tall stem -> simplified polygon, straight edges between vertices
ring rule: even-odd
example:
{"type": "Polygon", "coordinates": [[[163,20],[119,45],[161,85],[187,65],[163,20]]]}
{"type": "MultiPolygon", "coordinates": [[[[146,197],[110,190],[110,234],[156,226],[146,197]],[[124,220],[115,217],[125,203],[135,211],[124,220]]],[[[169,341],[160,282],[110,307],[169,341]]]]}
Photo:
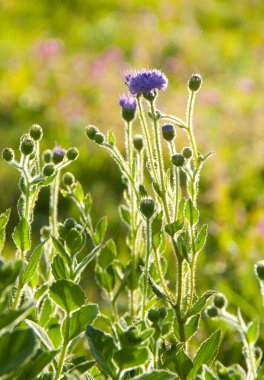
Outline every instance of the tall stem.
{"type": "MultiPolygon", "coordinates": [[[[58,210],[58,200],[60,181],[60,171],[59,171],[51,185],[50,201],[49,216],[49,223],[51,231],[51,234],[55,237],[57,237],[58,233],[57,228],[58,218],[57,220],[58,210]]],[[[53,245],[51,245],[50,254],[51,258],[54,254],[54,250],[53,245]]]]}
{"type": "Polygon", "coordinates": [[[146,311],[147,294],[148,290],[148,276],[149,262],[151,251],[152,244],[151,229],[151,221],[150,219],[146,219],[146,251],[145,270],[144,285],[143,289],[143,293],[142,312],[142,317],[143,321],[145,319],[146,311]]]}
{"type": "Polygon", "coordinates": [[[193,155],[196,167],[198,164],[198,156],[196,144],[193,132],[193,127],[192,123],[194,106],[195,101],[196,93],[192,91],[190,91],[189,94],[189,96],[187,108],[187,116],[186,114],[187,122],[187,130],[186,128],[189,137],[190,143],[192,147],[193,155]]]}
{"type": "Polygon", "coordinates": [[[58,380],[60,377],[62,370],[64,362],[67,352],[69,341],[69,328],[70,318],[68,314],[66,316],[66,322],[65,335],[63,339],[63,343],[57,368],[54,380],[58,380]]]}

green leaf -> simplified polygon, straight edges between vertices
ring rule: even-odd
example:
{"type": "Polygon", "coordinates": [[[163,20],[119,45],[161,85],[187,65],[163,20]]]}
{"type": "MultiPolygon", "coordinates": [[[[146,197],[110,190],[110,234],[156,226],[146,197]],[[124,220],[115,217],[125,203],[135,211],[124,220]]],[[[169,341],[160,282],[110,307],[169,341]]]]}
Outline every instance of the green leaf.
{"type": "MultiPolygon", "coordinates": [[[[71,340],[80,334],[85,331],[86,327],[88,324],[92,324],[99,313],[99,308],[97,304],[90,304],[88,305],[82,306],[81,308],[71,314],[69,318],[70,318],[69,325],[69,339],[71,340]]],[[[66,317],[63,322],[62,329],[62,335],[66,336],[65,335],[66,331],[65,332],[66,326],[66,317]]]]}
{"type": "Polygon", "coordinates": [[[199,314],[192,316],[187,322],[184,329],[185,330],[185,334],[186,342],[195,334],[198,329],[199,324],[200,316],[199,314]]]}
{"type": "Polygon", "coordinates": [[[88,255],[84,257],[80,263],[79,263],[75,269],[75,274],[78,275],[82,273],[83,271],[87,266],[95,257],[101,248],[101,245],[99,245],[95,247],[88,255]]]}
{"type": "Polygon", "coordinates": [[[203,366],[203,376],[204,380],[218,380],[218,379],[214,374],[212,370],[206,366],[203,366]]]}
{"type": "Polygon", "coordinates": [[[97,282],[100,287],[101,287],[108,291],[106,292],[111,292],[114,288],[116,282],[115,277],[115,273],[113,265],[109,266],[105,269],[100,268],[98,265],[97,265],[95,269],[95,277],[97,282]]]}
{"type": "Polygon", "coordinates": [[[146,363],[149,358],[149,352],[147,348],[143,347],[128,347],[115,352],[114,356],[114,360],[115,362],[118,366],[121,371],[140,367],[141,366],[146,363]]]}
{"type": "Polygon", "coordinates": [[[196,237],[195,242],[195,252],[197,253],[201,251],[204,248],[206,241],[208,233],[208,227],[207,225],[203,225],[196,237]]]}
{"type": "Polygon", "coordinates": [[[174,236],[175,234],[176,233],[183,228],[184,224],[184,222],[183,218],[181,219],[176,221],[172,223],[168,224],[165,225],[165,230],[170,236],[174,236]]]}
{"type": "Polygon", "coordinates": [[[71,256],[74,256],[80,252],[84,246],[85,242],[85,238],[83,234],[75,228],[72,228],[68,233],[65,240],[66,240],[66,247],[71,256]]]}
{"type": "Polygon", "coordinates": [[[56,280],[65,279],[69,279],[70,277],[70,270],[66,263],[63,259],[58,253],[57,255],[55,255],[51,265],[52,273],[55,279],[56,280]]]}
{"type": "Polygon", "coordinates": [[[40,326],[36,323],[28,319],[24,320],[27,324],[35,333],[39,338],[42,343],[46,349],[51,350],[55,349],[54,348],[53,345],[48,336],[45,330],[40,326]]]}
{"type": "Polygon", "coordinates": [[[86,330],[86,333],[91,352],[94,358],[95,358],[105,374],[113,378],[117,375],[117,368],[113,365],[112,359],[117,349],[113,339],[110,335],[99,329],[95,329],[95,328],[89,325],[86,330]]]}
{"type": "Polygon", "coordinates": [[[38,350],[37,354],[27,363],[25,367],[23,367],[22,372],[20,369],[20,375],[15,379],[18,380],[35,380],[37,377],[42,371],[54,358],[58,352],[59,351],[46,351],[38,350]]]}
{"type": "Polygon", "coordinates": [[[115,145],[115,137],[112,131],[108,131],[107,134],[107,139],[109,144],[113,146],[115,145]]]}
{"type": "Polygon", "coordinates": [[[218,352],[221,333],[220,334],[220,330],[214,332],[208,339],[203,342],[195,356],[193,361],[194,367],[189,376],[188,375],[188,380],[193,379],[194,379],[199,370],[201,369],[202,365],[206,365],[210,367],[214,360],[218,352]]]}
{"type": "Polygon", "coordinates": [[[84,198],[84,201],[85,213],[88,214],[91,208],[92,202],[92,198],[90,193],[87,193],[84,198]]]}
{"type": "Polygon", "coordinates": [[[117,254],[116,246],[113,240],[111,239],[109,240],[108,240],[101,250],[98,256],[98,263],[100,266],[101,267],[105,269],[106,268],[111,264],[113,263],[113,261],[117,254]]]}
{"type": "Polygon", "coordinates": [[[185,354],[183,350],[181,350],[176,354],[174,364],[176,372],[179,374],[181,379],[186,379],[188,375],[193,368],[193,364],[191,360],[188,355],[185,354]]]}
{"type": "Polygon", "coordinates": [[[16,369],[20,366],[33,355],[36,344],[36,341],[34,333],[32,329],[25,329],[23,330],[16,330],[11,332],[7,332],[1,335],[0,344],[0,377],[16,369]]]}
{"type": "Polygon", "coordinates": [[[247,328],[246,335],[249,342],[250,343],[255,343],[257,340],[259,336],[259,322],[256,318],[255,320],[250,322],[247,326],[247,328]]]}
{"type": "Polygon", "coordinates": [[[35,273],[36,273],[37,267],[39,263],[42,253],[43,247],[45,244],[47,240],[45,240],[36,247],[31,256],[28,264],[23,274],[22,280],[22,284],[24,285],[30,281],[35,273]]]}
{"type": "Polygon", "coordinates": [[[59,280],[51,285],[50,290],[50,297],[54,300],[56,304],[68,313],[75,310],[83,305],[85,301],[85,294],[80,286],[68,280],[59,280]]]}
{"type": "Polygon", "coordinates": [[[71,258],[62,245],[54,236],[51,236],[52,242],[53,245],[55,249],[60,255],[67,264],[68,264],[70,268],[72,263],[71,261],[71,258]]]}
{"type": "Polygon", "coordinates": [[[76,197],[79,202],[82,202],[84,198],[84,194],[83,189],[80,183],[81,182],[76,181],[75,183],[74,190],[73,190],[76,197]]]}
{"type": "Polygon", "coordinates": [[[11,209],[7,209],[5,212],[0,214],[0,254],[4,246],[6,235],[6,231],[5,233],[7,223],[8,223],[10,215],[11,209]]]}
{"type": "Polygon", "coordinates": [[[153,291],[157,297],[167,301],[168,303],[169,301],[166,296],[157,286],[150,277],[150,275],[148,279],[148,280],[151,287],[153,291]]]}
{"type": "Polygon", "coordinates": [[[22,261],[18,260],[14,261],[12,261],[6,264],[1,265],[0,268],[0,293],[2,293],[9,286],[14,284],[17,278],[22,267],[22,261]]]}
{"type": "Polygon", "coordinates": [[[189,199],[186,201],[185,208],[185,217],[192,226],[196,224],[198,222],[199,218],[199,211],[195,208],[191,199],[189,199]]]}
{"type": "Polygon", "coordinates": [[[102,217],[99,221],[96,226],[94,237],[95,241],[97,245],[100,244],[103,240],[106,232],[107,226],[107,221],[106,217],[102,217]]]}
{"type": "Polygon", "coordinates": [[[20,252],[25,252],[29,250],[30,248],[30,227],[27,221],[24,217],[22,217],[17,226],[16,226],[12,235],[15,244],[18,250],[22,251],[20,252]]]}
{"type": "Polygon", "coordinates": [[[51,301],[49,297],[47,296],[43,302],[40,313],[39,320],[38,324],[42,327],[45,327],[48,323],[51,315],[53,314],[54,306],[51,301]]]}
{"type": "Polygon", "coordinates": [[[9,326],[15,322],[17,324],[25,318],[31,311],[34,305],[35,304],[31,303],[26,305],[18,310],[10,309],[0,312],[0,330],[9,326]]]}
{"type": "Polygon", "coordinates": [[[146,373],[136,377],[132,379],[134,380],[175,380],[176,378],[175,374],[172,373],[168,371],[162,370],[155,370],[149,373],[146,373]]]}
{"type": "Polygon", "coordinates": [[[129,209],[123,205],[122,204],[119,208],[119,213],[121,218],[124,223],[128,226],[130,225],[131,218],[129,209]]]}
{"type": "Polygon", "coordinates": [[[212,290],[208,290],[210,291],[206,291],[195,303],[187,313],[185,318],[189,318],[190,316],[198,314],[203,311],[204,308],[208,299],[216,292],[212,290]]]}

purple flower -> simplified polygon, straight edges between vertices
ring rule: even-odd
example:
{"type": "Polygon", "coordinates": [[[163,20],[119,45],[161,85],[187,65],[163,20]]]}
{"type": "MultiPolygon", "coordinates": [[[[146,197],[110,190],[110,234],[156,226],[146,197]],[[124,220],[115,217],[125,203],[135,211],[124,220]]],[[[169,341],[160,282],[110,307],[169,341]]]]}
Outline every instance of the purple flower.
{"type": "Polygon", "coordinates": [[[128,73],[125,77],[125,83],[128,87],[128,88],[132,95],[140,95],[144,94],[148,95],[152,95],[155,90],[165,90],[168,84],[168,80],[166,76],[160,70],[154,69],[144,69],[137,72],[132,73],[128,73]]]}
{"type": "Polygon", "coordinates": [[[125,121],[129,122],[133,120],[135,116],[137,106],[136,99],[133,97],[129,95],[122,95],[121,97],[120,95],[119,105],[121,106],[122,110],[122,116],[125,121]]]}
{"type": "Polygon", "coordinates": [[[54,148],[53,153],[53,161],[56,165],[57,164],[63,161],[63,159],[65,155],[65,151],[63,149],[56,145],[54,148]]]}

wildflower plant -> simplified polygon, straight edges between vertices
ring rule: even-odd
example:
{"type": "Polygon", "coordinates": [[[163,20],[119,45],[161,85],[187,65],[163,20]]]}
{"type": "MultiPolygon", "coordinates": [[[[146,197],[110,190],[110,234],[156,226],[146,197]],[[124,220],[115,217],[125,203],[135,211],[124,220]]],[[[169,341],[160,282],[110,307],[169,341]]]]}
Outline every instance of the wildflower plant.
{"type": "MultiPolygon", "coordinates": [[[[207,225],[201,225],[198,199],[201,170],[206,161],[212,156],[212,152],[202,155],[198,150],[194,134],[193,117],[195,99],[202,85],[201,75],[191,75],[188,84],[188,100],[185,120],[160,110],[157,104],[159,92],[167,89],[168,79],[162,71],[145,69],[125,75],[125,81],[129,94],[120,96],[119,104],[124,125],[125,154],[118,149],[114,135],[110,130],[106,136],[92,125],[85,128],[87,137],[109,152],[119,168],[124,185],[123,201],[119,208],[120,217],[126,228],[126,243],[130,259],[125,263],[120,261],[116,244],[111,238],[106,241],[107,220],[104,216],[95,224],[91,216],[92,199],[72,173],[63,170],[79,157],[76,147],[64,149],[57,145],[51,150],[39,151],[43,132],[40,126],[34,124],[20,142],[20,156],[18,161],[12,148],[4,148],[2,158],[20,173],[18,209],[19,221],[12,235],[16,251],[14,260],[7,262],[1,255],[0,266],[0,377],[6,380],[64,380],[68,379],[159,380],[185,379],[190,380],[251,380],[264,378],[264,368],[261,364],[261,351],[256,342],[260,333],[258,320],[245,322],[239,310],[236,316],[228,312],[226,297],[209,289],[202,295],[196,285],[197,261],[205,246],[208,230],[207,225]],[[202,317],[221,319],[237,330],[242,340],[245,363],[244,368],[237,364],[227,367],[216,361],[221,335],[219,330],[206,337],[200,327],[202,317]],[[33,247],[31,234],[35,206],[42,187],[50,187],[47,224],[40,229],[40,243],[33,247]],[[94,260],[94,279],[104,296],[97,304],[89,303],[81,283],[86,268],[94,260]],[[59,216],[59,198],[60,194],[75,205],[78,217],[61,220],[59,216]],[[188,145],[181,149],[178,145],[177,133],[186,133],[188,145]],[[173,279],[168,276],[168,262],[174,262],[173,279]],[[164,145],[168,149],[169,161],[165,160],[164,145]],[[141,134],[135,133],[136,124],[140,124],[141,134]],[[204,312],[210,297],[213,303],[204,312]],[[200,334],[198,346],[196,335],[199,330],[200,334]]],[[[6,228],[10,214],[8,210],[0,215],[0,252],[5,248],[6,228]]],[[[263,262],[258,262],[255,269],[263,295],[264,267],[263,262]]]]}

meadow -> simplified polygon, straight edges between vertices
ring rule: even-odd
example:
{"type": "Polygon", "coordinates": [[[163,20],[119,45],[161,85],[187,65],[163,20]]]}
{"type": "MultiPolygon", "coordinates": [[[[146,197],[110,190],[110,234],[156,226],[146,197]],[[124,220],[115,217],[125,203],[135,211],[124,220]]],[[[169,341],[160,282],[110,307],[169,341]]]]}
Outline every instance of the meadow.
{"type": "MultiPolygon", "coordinates": [[[[110,263],[104,264],[101,244],[110,244],[107,253],[116,263],[116,278],[120,279],[131,258],[131,241],[127,242],[128,224],[120,219],[120,204],[130,200],[124,193],[137,195],[137,190],[131,190],[122,176],[124,168],[112,160],[107,151],[94,142],[88,126],[94,125],[125,158],[127,154],[126,131],[119,103],[120,97],[129,91],[124,82],[126,73],[145,68],[162,70],[168,79],[167,91],[160,91],[157,102],[159,111],[186,120],[186,105],[188,101],[188,81],[194,73],[202,75],[202,85],[197,94],[193,118],[193,126],[197,147],[197,156],[214,152],[199,176],[199,192],[191,198],[194,208],[199,210],[199,228],[189,223],[188,212],[195,213],[190,204],[184,206],[185,227],[196,232],[204,225],[208,225],[207,243],[197,259],[196,280],[196,294],[201,297],[209,288],[224,295],[228,301],[228,311],[234,315],[240,310],[246,324],[259,320],[259,338],[256,346],[263,350],[263,307],[259,281],[254,270],[255,263],[262,259],[264,250],[263,145],[262,132],[263,118],[263,22],[264,8],[260,1],[185,1],[157,0],[123,2],[111,0],[65,2],[0,0],[0,148],[11,147],[17,160],[22,149],[18,140],[35,124],[41,126],[43,134],[40,144],[40,151],[62,149],[65,155],[72,146],[78,148],[78,157],[70,156],[59,161],[70,166],[61,171],[61,189],[58,199],[58,221],[62,227],[70,217],[86,228],[88,222],[80,212],[80,202],[87,202],[87,212],[93,224],[80,239],[87,239],[87,248],[81,240],[79,259],[73,263],[73,273],[67,274],[45,268],[40,261],[39,277],[29,276],[16,297],[24,268],[17,268],[17,273],[9,285],[9,295],[1,298],[1,312],[8,307],[25,312],[31,328],[42,317],[34,315],[34,306],[28,306],[27,313],[23,308],[31,293],[23,293],[27,287],[33,292],[47,281],[74,281],[84,289],[89,301],[87,305],[77,303],[70,312],[91,306],[94,315],[89,323],[93,322],[98,312],[94,304],[98,303],[102,315],[95,320],[94,325],[111,333],[105,319],[113,317],[116,306],[110,303],[113,289],[107,288],[103,274],[110,263]],[[107,231],[90,240],[92,230],[96,234],[96,224],[105,215],[107,219],[107,231]],[[74,277],[74,271],[88,252],[93,252],[90,263],[79,268],[83,275],[74,277]],[[74,187],[67,187],[63,174],[69,170],[74,176],[74,187]],[[92,205],[90,209],[90,197],[82,198],[82,194],[91,193],[92,205]],[[109,242],[115,240],[115,249],[109,242]]],[[[53,182],[45,184],[42,176],[39,181],[36,207],[26,215],[16,210],[21,191],[27,197],[18,173],[1,159],[0,165],[1,213],[11,207],[10,219],[6,227],[6,240],[1,259],[8,262],[33,250],[23,246],[20,239],[12,239],[14,228],[25,233],[24,217],[33,228],[29,228],[32,249],[49,238],[43,249],[52,258],[65,242],[66,253],[73,257],[79,253],[53,225],[53,245],[43,226],[50,224],[49,200],[53,182]],[[34,209],[34,218],[29,214],[34,209]]],[[[258,376],[247,371],[247,356],[243,355],[240,334],[222,318],[208,318],[206,311],[199,310],[200,319],[198,332],[181,352],[193,359],[199,346],[217,330],[221,330],[220,348],[216,358],[226,367],[238,364],[247,372],[238,374],[222,374],[213,366],[213,371],[199,368],[194,376],[209,379],[254,379],[258,376]]],[[[88,349],[87,338],[82,337],[73,347],[75,355],[85,355],[83,376],[77,362],[71,364],[72,372],[58,362],[62,343],[43,321],[41,327],[47,330],[53,347],[42,374],[31,378],[47,379],[52,367],[58,380],[65,369],[65,378],[84,378],[86,372],[95,378],[101,378],[100,371],[113,378],[134,378],[142,376],[136,365],[129,373],[122,369],[116,374],[92,363],[94,353],[88,349]]],[[[138,248],[142,255],[146,232],[145,219],[153,221],[164,206],[162,198],[151,182],[155,173],[145,165],[141,171],[146,178],[146,192],[138,193],[140,198],[133,201],[136,221],[141,220],[138,248]],[[149,218],[142,214],[139,199],[155,199],[155,214],[149,218]]],[[[140,281],[120,293],[117,305],[117,320],[127,312],[145,321],[147,312],[128,307],[126,291],[141,291],[134,297],[141,306],[140,293],[153,301],[153,295],[145,284],[147,263],[138,263],[140,281]]],[[[172,292],[178,272],[173,254],[173,242],[165,255],[167,260],[166,281],[172,292]]],[[[175,127],[177,152],[190,145],[190,137],[178,122],[166,121],[175,127]]],[[[56,289],[49,296],[56,303],[49,309],[61,319],[70,311],[57,300],[56,289]]],[[[39,162],[26,169],[34,179],[50,161],[40,155],[39,162]]],[[[170,168],[172,154],[165,138],[161,138],[165,168],[170,168]]],[[[184,380],[188,376],[175,368],[158,366],[158,358],[153,370],[171,371],[184,380]]],[[[29,327],[18,316],[3,331],[29,327]]],[[[37,334],[35,346],[24,360],[24,367],[43,343],[37,334]]],[[[133,123],[133,134],[142,133],[142,121],[137,109],[137,116],[133,123]]],[[[31,372],[20,375],[10,370],[2,375],[4,379],[22,379],[31,372]]],[[[149,307],[169,308],[166,300],[160,300],[156,289],[157,305],[154,301],[149,307]]],[[[161,291],[162,280],[152,270],[151,277],[161,291]]],[[[161,228],[169,242],[172,233],[166,226],[164,222],[161,228]]],[[[40,297],[35,301],[41,315],[45,298],[40,297]]],[[[151,337],[140,345],[152,352],[151,337]]],[[[211,309],[215,298],[212,292],[206,305],[211,309]]],[[[146,322],[158,334],[155,320],[146,322]]],[[[138,367],[148,369],[152,366],[139,362],[138,367]]],[[[149,98],[143,101],[147,116],[149,98]]],[[[22,158],[20,162],[21,168],[30,162],[22,158]]],[[[175,335],[180,343],[187,337],[175,335]]],[[[148,125],[156,120],[153,112],[148,125]]],[[[124,361],[116,355],[115,364],[124,361]]],[[[129,170],[133,170],[131,162],[127,159],[129,170]]],[[[185,263],[182,268],[189,279],[185,263]]],[[[171,323],[170,311],[165,318],[171,323]]],[[[185,157],[192,169],[191,159],[185,157]]],[[[91,337],[88,332],[88,341],[91,347],[91,337]]],[[[252,324],[257,331],[257,321],[252,324]]]]}

